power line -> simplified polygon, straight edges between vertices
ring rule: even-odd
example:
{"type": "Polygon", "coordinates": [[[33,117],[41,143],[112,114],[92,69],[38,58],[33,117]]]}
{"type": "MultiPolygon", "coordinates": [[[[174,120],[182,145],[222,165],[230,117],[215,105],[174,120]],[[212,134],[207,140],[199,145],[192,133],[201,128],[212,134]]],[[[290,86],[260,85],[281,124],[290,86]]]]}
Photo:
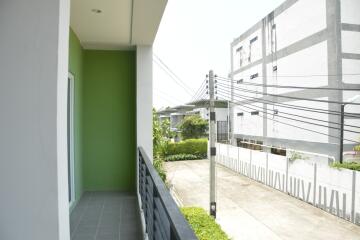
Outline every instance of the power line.
{"type": "Polygon", "coordinates": [[[161,64],[156,61],[153,61],[171,78],[173,80],[174,80],[175,83],[182,88],[185,92],[186,93],[190,96],[193,96],[193,93],[192,93],[186,88],[178,82],[178,80],[167,71],[161,64]]]}
{"type": "Polygon", "coordinates": [[[199,96],[194,100],[192,101],[195,103],[197,103],[205,99],[204,97],[208,94],[205,92],[207,92],[205,88],[204,88],[199,96]]]}
{"type": "Polygon", "coordinates": [[[206,78],[201,84],[199,88],[197,90],[195,94],[192,99],[192,100],[197,98],[198,97],[198,93],[199,95],[203,89],[204,86],[205,88],[206,78]]]}
{"type": "Polygon", "coordinates": [[[164,96],[160,95],[157,96],[159,97],[165,101],[167,103],[171,105],[175,105],[173,106],[179,105],[179,104],[171,100],[164,96]]]}
{"type": "MultiPolygon", "coordinates": [[[[235,83],[246,85],[259,86],[271,88],[277,88],[296,89],[300,89],[319,90],[331,90],[350,91],[360,91],[360,89],[356,88],[342,88],[324,87],[312,87],[298,86],[280,85],[275,85],[263,84],[248,82],[244,81],[238,82],[238,80],[233,80],[234,84],[235,83]]],[[[227,82],[231,81],[231,79],[222,77],[218,77],[219,81],[223,80],[227,82]]]]}
{"type": "Polygon", "coordinates": [[[158,63],[155,61],[158,65],[162,65],[167,71],[170,74],[168,75],[172,75],[174,80],[180,83],[183,87],[187,89],[187,91],[191,92],[191,97],[194,93],[194,91],[181,80],[179,76],[174,73],[175,72],[171,70],[170,67],[167,66],[164,62],[165,61],[162,61],[160,57],[158,57],[155,53],[154,55],[156,60],[160,62],[158,63]]]}
{"type": "MultiPolygon", "coordinates": [[[[284,103],[280,103],[275,101],[267,100],[260,98],[255,98],[238,93],[234,93],[234,96],[238,96],[240,98],[244,99],[245,101],[252,102],[258,102],[286,108],[299,110],[304,111],[319,113],[323,114],[340,116],[342,112],[332,110],[328,110],[319,108],[308,107],[302,106],[298,106],[284,103]]],[[[356,118],[360,118],[360,114],[354,113],[345,113],[344,116],[356,118]]],[[[224,88],[224,90],[229,90],[225,88],[224,88]]],[[[217,86],[220,87],[221,90],[221,86],[217,86]]]]}
{"type": "MultiPolygon", "coordinates": [[[[301,127],[287,123],[282,122],[274,119],[269,119],[268,117],[261,115],[257,115],[260,117],[262,117],[270,120],[276,122],[296,128],[307,131],[315,133],[322,135],[323,135],[337,139],[341,139],[338,137],[333,135],[327,134],[317,131],[301,127]]],[[[355,144],[359,144],[360,142],[355,141],[347,139],[342,139],[344,140],[355,143],[355,144]]],[[[250,113],[252,112],[242,109],[245,112],[250,113]]],[[[226,100],[225,98],[224,100],[226,100]]],[[[242,107],[241,105],[240,107],[242,107]]]]}
{"type": "MultiPolygon", "coordinates": [[[[270,77],[291,78],[304,78],[321,77],[332,77],[349,76],[360,76],[360,73],[346,73],[342,74],[318,74],[300,75],[278,75],[278,74],[271,76],[267,76],[265,77],[270,77]]],[[[251,75],[239,75],[242,77],[251,77],[251,75]]],[[[260,75],[257,77],[263,77],[265,76],[260,75]]]]}
{"type": "MultiPolygon", "coordinates": [[[[311,120],[327,123],[332,124],[341,125],[341,124],[336,122],[323,120],[322,119],[318,119],[310,117],[308,117],[296,114],[285,112],[282,111],[283,114],[291,116],[298,117],[311,120]]],[[[360,126],[351,125],[347,124],[344,124],[344,126],[349,127],[355,128],[359,128],[360,130],[360,126]]],[[[249,105],[263,109],[265,108],[258,106],[257,106],[250,103],[246,105],[249,105]]],[[[276,110],[270,109],[268,110],[275,112],[276,112],[276,110]]],[[[229,92],[226,92],[224,91],[225,94],[229,94],[229,92]]],[[[245,99],[246,98],[238,97],[237,98],[245,99]]],[[[241,104],[239,101],[238,104],[241,104]]],[[[356,133],[360,133],[360,132],[356,132],[356,133]]],[[[223,89],[219,90],[222,91],[222,90],[223,89]]]]}
{"type": "MultiPolygon", "coordinates": [[[[336,127],[329,126],[312,122],[310,122],[302,120],[289,117],[279,115],[272,113],[268,113],[258,109],[247,106],[242,104],[237,104],[240,105],[243,107],[257,111],[261,112],[262,113],[267,115],[271,115],[275,117],[278,117],[286,119],[303,123],[313,125],[322,127],[327,128],[333,129],[340,130],[340,128],[336,127]]],[[[343,130],[349,132],[356,133],[360,134],[360,132],[351,130],[343,130]]],[[[257,107],[260,108],[262,107],[257,107]]],[[[305,118],[307,117],[302,117],[305,118]]],[[[223,94],[222,96],[224,96],[223,94]]]]}
{"type": "Polygon", "coordinates": [[[155,88],[154,87],[155,92],[161,93],[161,94],[165,95],[171,99],[175,100],[180,103],[183,103],[184,101],[177,98],[168,94],[168,93],[162,91],[162,90],[155,88]]]}
{"type": "MultiPolygon", "coordinates": [[[[233,87],[233,88],[244,92],[253,93],[270,96],[277,97],[292,99],[299,100],[309,101],[327,103],[340,104],[359,105],[360,105],[360,103],[345,102],[333,101],[317,99],[313,99],[296,97],[279,95],[280,94],[274,94],[262,92],[251,90],[246,89],[238,87],[233,87]]],[[[224,86],[227,86],[221,83],[217,83],[224,86]]]]}

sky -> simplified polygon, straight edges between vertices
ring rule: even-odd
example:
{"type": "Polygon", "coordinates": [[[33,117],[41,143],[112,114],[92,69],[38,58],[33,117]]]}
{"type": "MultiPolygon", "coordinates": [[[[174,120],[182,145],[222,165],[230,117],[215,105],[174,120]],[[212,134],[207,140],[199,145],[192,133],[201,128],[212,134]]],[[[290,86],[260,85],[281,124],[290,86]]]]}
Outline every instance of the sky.
{"type": "Polygon", "coordinates": [[[192,96],[200,86],[207,74],[211,69],[219,76],[227,77],[230,71],[230,44],[231,42],[281,4],[285,0],[169,0],[167,5],[153,46],[153,53],[163,61],[173,73],[191,89],[186,91],[178,85],[175,82],[159,65],[157,60],[153,64],[153,104],[156,109],[169,106],[174,106],[186,103],[190,101],[192,96]]]}

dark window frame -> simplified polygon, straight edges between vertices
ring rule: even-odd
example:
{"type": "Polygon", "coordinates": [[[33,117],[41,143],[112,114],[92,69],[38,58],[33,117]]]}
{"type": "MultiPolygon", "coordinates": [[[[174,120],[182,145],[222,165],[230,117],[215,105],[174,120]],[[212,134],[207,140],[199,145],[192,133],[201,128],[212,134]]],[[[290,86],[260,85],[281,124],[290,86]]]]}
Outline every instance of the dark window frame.
{"type": "Polygon", "coordinates": [[[260,75],[257,73],[253,74],[250,76],[250,79],[253,79],[258,77],[260,75]]]}

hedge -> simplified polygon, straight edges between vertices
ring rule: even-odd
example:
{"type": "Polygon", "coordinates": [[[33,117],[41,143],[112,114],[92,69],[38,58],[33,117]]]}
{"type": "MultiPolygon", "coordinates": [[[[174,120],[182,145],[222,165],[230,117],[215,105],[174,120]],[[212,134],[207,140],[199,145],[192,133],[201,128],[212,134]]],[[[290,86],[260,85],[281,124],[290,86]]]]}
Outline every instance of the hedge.
{"type": "Polygon", "coordinates": [[[203,159],[203,157],[197,155],[191,154],[174,154],[176,155],[171,155],[165,156],[164,160],[167,161],[177,161],[188,160],[192,160],[203,159]]]}
{"type": "Polygon", "coordinates": [[[346,162],[341,164],[340,162],[336,162],[331,165],[331,166],[335,168],[342,168],[358,171],[360,171],[360,163],[356,162],[346,162]]]}
{"type": "Polygon", "coordinates": [[[163,161],[161,158],[155,158],[153,162],[153,165],[156,170],[158,173],[161,179],[162,179],[164,183],[166,183],[166,179],[167,177],[166,172],[164,168],[163,161]]]}
{"type": "Polygon", "coordinates": [[[221,228],[215,221],[213,217],[209,216],[205,210],[201,208],[197,207],[182,207],[181,211],[185,217],[185,218],[189,223],[192,229],[194,230],[195,234],[199,240],[228,240],[229,238],[226,234],[221,228]]]}
{"type": "Polygon", "coordinates": [[[190,154],[198,156],[200,158],[206,158],[207,154],[207,139],[188,139],[183,141],[175,143],[169,143],[168,148],[167,146],[166,154],[167,156],[171,155],[184,154],[190,154]]]}

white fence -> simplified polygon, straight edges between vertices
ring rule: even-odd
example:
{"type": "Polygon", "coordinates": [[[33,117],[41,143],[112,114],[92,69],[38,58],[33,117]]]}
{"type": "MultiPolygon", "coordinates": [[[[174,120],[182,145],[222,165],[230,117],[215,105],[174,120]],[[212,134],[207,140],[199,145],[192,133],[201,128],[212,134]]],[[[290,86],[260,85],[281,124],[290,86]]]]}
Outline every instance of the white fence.
{"type": "Polygon", "coordinates": [[[287,156],[282,156],[256,150],[252,150],[225,144],[217,143],[217,155],[216,159],[217,163],[226,167],[234,171],[292,196],[358,225],[360,225],[360,172],[346,169],[337,169],[329,166],[329,156],[315,154],[303,152],[287,151],[287,156]]]}

